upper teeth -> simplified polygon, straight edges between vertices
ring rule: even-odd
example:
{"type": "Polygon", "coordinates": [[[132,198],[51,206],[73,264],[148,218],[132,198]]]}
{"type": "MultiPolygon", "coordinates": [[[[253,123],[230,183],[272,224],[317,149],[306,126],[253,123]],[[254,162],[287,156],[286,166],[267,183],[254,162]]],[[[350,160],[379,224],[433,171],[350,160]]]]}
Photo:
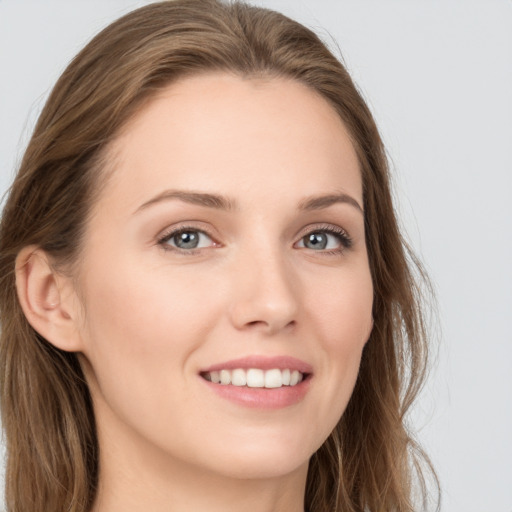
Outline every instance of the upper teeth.
{"type": "Polygon", "coordinates": [[[284,370],[277,369],[265,370],[252,368],[247,370],[243,369],[213,371],[203,374],[204,378],[212,382],[224,385],[245,386],[256,388],[278,388],[284,386],[294,386],[303,380],[303,374],[297,370],[284,369],[284,370]]]}

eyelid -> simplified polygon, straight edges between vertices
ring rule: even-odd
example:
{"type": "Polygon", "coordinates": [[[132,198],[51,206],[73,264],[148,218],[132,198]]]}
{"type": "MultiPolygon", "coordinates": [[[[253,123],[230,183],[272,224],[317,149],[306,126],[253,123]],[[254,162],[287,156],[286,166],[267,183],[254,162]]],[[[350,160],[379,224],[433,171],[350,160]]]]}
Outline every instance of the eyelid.
{"type": "Polygon", "coordinates": [[[211,232],[211,230],[206,228],[200,222],[201,226],[190,222],[170,226],[162,231],[156,236],[157,243],[163,250],[175,252],[179,254],[196,254],[201,251],[213,247],[218,247],[222,245],[217,241],[215,236],[211,232]],[[199,232],[209,238],[213,243],[207,247],[203,247],[187,249],[180,248],[167,243],[171,239],[178,234],[187,231],[199,232]]]}
{"type": "MultiPolygon", "coordinates": [[[[187,221],[183,223],[179,223],[168,227],[162,231],[157,235],[156,240],[157,244],[164,250],[186,255],[196,254],[206,249],[223,246],[212,232],[213,230],[202,222],[187,221]],[[203,247],[187,249],[180,248],[167,243],[173,236],[185,231],[193,231],[201,233],[210,239],[212,243],[207,247],[203,247]]],[[[293,244],[295,248],[298,243],[302,242],[305,236],[316,232],[323,233],[327,233],[338,238],[340,246],[334,249],[323,249],[315,251],[306,247],[300,247],[298,248],[322,254],[338,254],[352,247],[353,240],[345,229],[335,224],[322,223],[309,225],[301,229],[297,236],[297,241],[293,244]]]]}
{"type": "MultiPolygon", "coordinates": [[[[315,251],[311,250],[311,251],[325,254],[338,254],[351,248],[353,244],[353,241],[346,229],[334,224],[330,224],[323,223],[319,224],[308,225],[300,231],[297,242],[293,245],[295,245],[303,241],[304,237],[310,234],[318,232],[321,233],[327,233],[337,237],[339,239],[341,247],[334,249],[326,249],[315,251]]],[[[305,247],[300,247],[300,249],[309,249],[305,247]]]]}

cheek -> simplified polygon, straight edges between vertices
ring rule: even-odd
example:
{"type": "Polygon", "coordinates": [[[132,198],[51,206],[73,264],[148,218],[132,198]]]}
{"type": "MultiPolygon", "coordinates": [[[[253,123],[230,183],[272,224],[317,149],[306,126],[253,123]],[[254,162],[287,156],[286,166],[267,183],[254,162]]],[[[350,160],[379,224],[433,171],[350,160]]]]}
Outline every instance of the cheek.
{"type": "MultiPolygon", "coordinates": [[[[97,339],[108,338],[109,345],[116,344],[118,349],[132,353],[137,351],[142,355],[179,346],[181,339],[189,342],[207,321],[213,308],[200,308],[208,298],[209,289],[199,280],[183,272],[169,272],[164,269],[148,269],[141,265],[127,264],[124,268],[118,265],[115,270],[107,275],[97,272],[86,284],[87,321],[86,326],[89,330],[89,337],[92,344],[96,344],[97,339]]],[[[213,307],[216,302],[210,301],[213,307]]]]}
{"type": "Polygon", "coordinates": [[[315,328],[320,334],[318,338],[324,357],[323,373],[320,377],[323,392],[327,398],[323,403],[322,413],[327,420],[319,437],[327,437],[338,422],[344,411],[352,394],[359,370],[362,351],[371,333],[372,323],[373,288],[370,273],[363,268],[361,272],[355,272],[343,277],[337,286],[333,280],[326,289],[319,293],[311,304],[311,309],[315,328]]]}
{"type": "Polygon", "coordinates": [[[85,287],[86,317],[83,333],[85,350],[84,354],[91,364],[98,389],[113,404],[126,400],[139,400],[139,406],[158,409],[163,404],[157,403],[160,399],[170,400],[170,395],[164,391],[186,385],[182,378],[191,353],[204,341],[206,334],[218,316],[214,299],[208,297],[209,290],[198,282],[191,282],[190,276],[177,274],[172,276],[163,270],[158,271],[131,264],[123,266],[120,262],[109,274],[99,272],[91,273],[85,287]],[[212,306],[207,308],[201,307],[205,300],[212,306]],[[155,395],[155,389],[162,389],[162,395],[155,395]]]}
{"type": "Polygon", "coordinates": [[[361,268],[351,269],[341,272],[339,276],[325,283],[324,287],[318,290],[310,304],[310,308],[316,321],[316,327],[321,333],[321,338],[325,345],[325,350],[334,355],[338,353],[347,355],[353,352],[360,352],[368,339],[372,328],[373,288],[370,272],[366,266],[361,265],[361,268]]]}
{"type": "Polygon", "coordinates": [[[150,440],[150,446],[165,447],[166,452],[180,454],[186,446],[176,445],[175,439],[198,439],[205,434],[194,435],[194,431],[201,423],[191,390],[195,389],[195,374],[190,371],[194,354],[207,337],[208,332],[218,317],[219,301],[213,295],[215,291],[195,280],[191,273],[182,272],[171,275],[168,269],[150,269],[132,264],[123,266],[119,262],[115,270],[103,275],[98,272],[85,284],[87,311],[84,333],[85,341],[86,375],[93,399],[98,426],[107,430],[123,433],[128,432],[128,440],[135,431],[138,439],[150,440]],[[176,411],[181,419],[177,422],[176,411]],[[209,308],[201,306],[209,303],[209,308]]]}

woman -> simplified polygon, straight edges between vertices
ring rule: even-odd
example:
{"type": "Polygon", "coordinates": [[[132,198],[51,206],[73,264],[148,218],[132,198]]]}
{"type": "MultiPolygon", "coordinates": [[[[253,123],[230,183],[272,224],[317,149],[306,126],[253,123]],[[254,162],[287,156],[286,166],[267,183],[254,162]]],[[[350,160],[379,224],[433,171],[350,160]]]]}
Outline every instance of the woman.
{"type": "Polygon", "coordinates": [[[404,416],[421,385],[426,365],[426,346],[419,299],[391,202],[384,149],[372,117],[344,68],[311,31],[277,13],[237,3],[230,5],[211,0],[182,0],[153,4],[128,14],[96,36],[68,67],[56,85],[40,117],[5,206],[1,227],[2,417],[7,447],[6,498],[8,511],[219,510],[300,511],[411,511],[417,447],[405,427],[404,416]]]}

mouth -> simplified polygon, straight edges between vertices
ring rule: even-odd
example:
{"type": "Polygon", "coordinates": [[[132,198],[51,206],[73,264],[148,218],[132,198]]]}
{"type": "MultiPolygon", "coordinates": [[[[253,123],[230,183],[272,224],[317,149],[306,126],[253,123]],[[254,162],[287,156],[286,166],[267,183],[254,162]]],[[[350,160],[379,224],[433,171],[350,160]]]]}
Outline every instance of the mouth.
{"type": "Polygon", "coordinates": [[[286,356],[266,356],[254,355],[216,364],[200,371],[198,376],[216,395],[233,403],[247,407],[261,409],[281,409],[297,404],[303,400],[307,394],[313,377],[313,369],[312,365],[294,357],[286,356]]]}
{"type": "Polygon", "coordinates": [[[286,368],[284,369],[274,368],[266,370],[259,368],[237,368],[235,369],[225,369],[203,372],[199,373],[202,378],[214,384],[229,385],[239,387],[273,389],[285,387],[285,386],[292,387],[296,386],[304,380],[310,377],[309,373],[302,372],[296,369],[286,368]]]}

